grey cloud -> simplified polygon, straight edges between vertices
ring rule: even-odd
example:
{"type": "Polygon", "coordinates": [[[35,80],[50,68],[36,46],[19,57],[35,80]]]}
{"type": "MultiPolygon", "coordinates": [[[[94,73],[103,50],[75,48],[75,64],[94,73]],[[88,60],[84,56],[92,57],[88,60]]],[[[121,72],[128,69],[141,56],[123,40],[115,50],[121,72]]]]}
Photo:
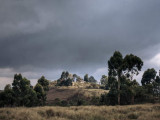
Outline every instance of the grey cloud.
{"type": "MultiPolygon", "coordinates": [[[[156,54],[160,52],[160,49],[151,49],[159,44],[160,44],[159,36],[160,28],[160,17],[159,13],[160,9],[160,1],[154,0],[120,0],[116,1],[110,0],[70,0],[28,0],[27,1],[21,0],[6,0],[4,1],[0,1],[0,47],[0,68],[12,68],[16,71],[23,72],[35,72],[39,75],[41,73],[47,74],[51,78],[59,75],[59,71],[57,75],[55,70],[67,70],[78,73],[82,75],[87,72],[93,74],[97,69],[107,67],[107,61],[114,51],[118,50],[125,54],[128,53],[133,53],[139,56],[145,60],[148,60],[156,54]],[[55,72],[55,74],[53,74],[49,71],[55,72]],[[32,66],[28,68],[24,66],[32,66]]],[[[38,76],[35,75],[33,79],[38,76]]],[[[31,77],[31,75],[26,75],[31,77]]]]}

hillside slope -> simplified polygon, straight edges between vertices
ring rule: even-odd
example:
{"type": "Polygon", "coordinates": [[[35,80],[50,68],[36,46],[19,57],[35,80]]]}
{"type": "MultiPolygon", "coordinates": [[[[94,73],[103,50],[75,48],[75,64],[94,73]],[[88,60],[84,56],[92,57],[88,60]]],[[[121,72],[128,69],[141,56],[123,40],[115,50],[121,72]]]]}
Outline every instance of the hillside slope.
{"type": "Polygon", "coordinates": [[[61,100],[70,100],[74,99],[74,96],[79,96],[79,98],[88,99],[94,96],[98,96],[98,98],[101,94],[109,92],[107,91],[109,90],[96,89],[92,89],[76,88],[72,88],[63,87],[59,88],[51,88],[47,93],[47,103],[53,103],[56,98],[57,100],[57,98],[61,100]]]}
{"type": "Polygon", "coordinates": [[[75,82],[73,85],[73,86],[66,87],[62,86],[61,87],[59,86],[54,86],[50,87],[50,89],[47,93],[47,104],[53,104],[57,101],[55,100],[65,101],[69,101],[67,102],[72,101],[76,101],[80,99],[86,100],[90,100],[93,97],[98,97],[102,94],[104,93],[108,93],[108,90],[99,89],[95,89],[95,88],[99,88],[98,84],[84,83],[79,83],[75,82]]]}

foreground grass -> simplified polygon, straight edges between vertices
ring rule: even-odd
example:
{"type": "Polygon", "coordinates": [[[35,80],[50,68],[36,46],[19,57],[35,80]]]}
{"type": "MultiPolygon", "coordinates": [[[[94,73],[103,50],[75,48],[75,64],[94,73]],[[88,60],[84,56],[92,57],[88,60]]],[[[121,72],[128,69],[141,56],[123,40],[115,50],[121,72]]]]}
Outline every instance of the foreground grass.
{"type": "Polygon", "coordinates": [[[44,107],[24,108],[23,107],[17,108],[0,108],[0,120],[128,120],[132,119],[145,120],[160,120],[160,104],[146,104],[142,105],[138,105],[118,106],[85,106],[61,107],[47,107],[49,106],[44,107]]]}

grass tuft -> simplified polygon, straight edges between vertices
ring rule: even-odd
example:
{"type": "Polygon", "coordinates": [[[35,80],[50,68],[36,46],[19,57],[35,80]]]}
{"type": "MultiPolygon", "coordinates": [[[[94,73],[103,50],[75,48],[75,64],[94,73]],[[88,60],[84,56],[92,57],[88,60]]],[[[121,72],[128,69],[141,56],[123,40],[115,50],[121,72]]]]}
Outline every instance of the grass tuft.
{"type": "Polygon", "coordinates": [[[47,110],[46,109],[46,114],[48,118],[55,116],[55,112],[51,109],[47,110]]]}
{"type": "Polygon", "coordinates": [[[128,115],[128,118],[131,119],[138,119],[139,115],[138,117],[138,114],[134,113],[132,113],[128,115]]]}

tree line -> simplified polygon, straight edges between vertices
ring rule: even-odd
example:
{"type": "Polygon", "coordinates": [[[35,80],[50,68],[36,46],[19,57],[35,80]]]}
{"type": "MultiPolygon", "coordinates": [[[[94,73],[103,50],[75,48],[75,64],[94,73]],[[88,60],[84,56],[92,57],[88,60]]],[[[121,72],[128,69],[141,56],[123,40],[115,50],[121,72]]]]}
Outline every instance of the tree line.
{"type": "Polygon", "coordinates": [[[23,75],[20,74],[16,74],[14,75],[14,79],[12,85],[12,87],[10,84],[6,85],[3,92],[0,92],[0,107],[11,106],[9,107],[16,106],[25,106],[29,107],[34,106],[40,106],[45,105],[46,101],[46,91],[50,90],[49,89],[49,81],[43,76],[39,79],[38,80],[37,84],[33,87],[30,82],[31,81],[21,76],[23,75]]]}
{"type": "Polygon", "coordinates": [[[87,73],[84,77],[84,79],[83,79],[79,76],[75,74],[71,75],[73,74],[71,74],[67,71],[63,71],[60,78],[57,80],[57,82],[56,86],[72,86],[72,82],[82,82],[83,81],[93,83],[97,83],[97,80],[92,76],[89,77],[87,73]]]}

